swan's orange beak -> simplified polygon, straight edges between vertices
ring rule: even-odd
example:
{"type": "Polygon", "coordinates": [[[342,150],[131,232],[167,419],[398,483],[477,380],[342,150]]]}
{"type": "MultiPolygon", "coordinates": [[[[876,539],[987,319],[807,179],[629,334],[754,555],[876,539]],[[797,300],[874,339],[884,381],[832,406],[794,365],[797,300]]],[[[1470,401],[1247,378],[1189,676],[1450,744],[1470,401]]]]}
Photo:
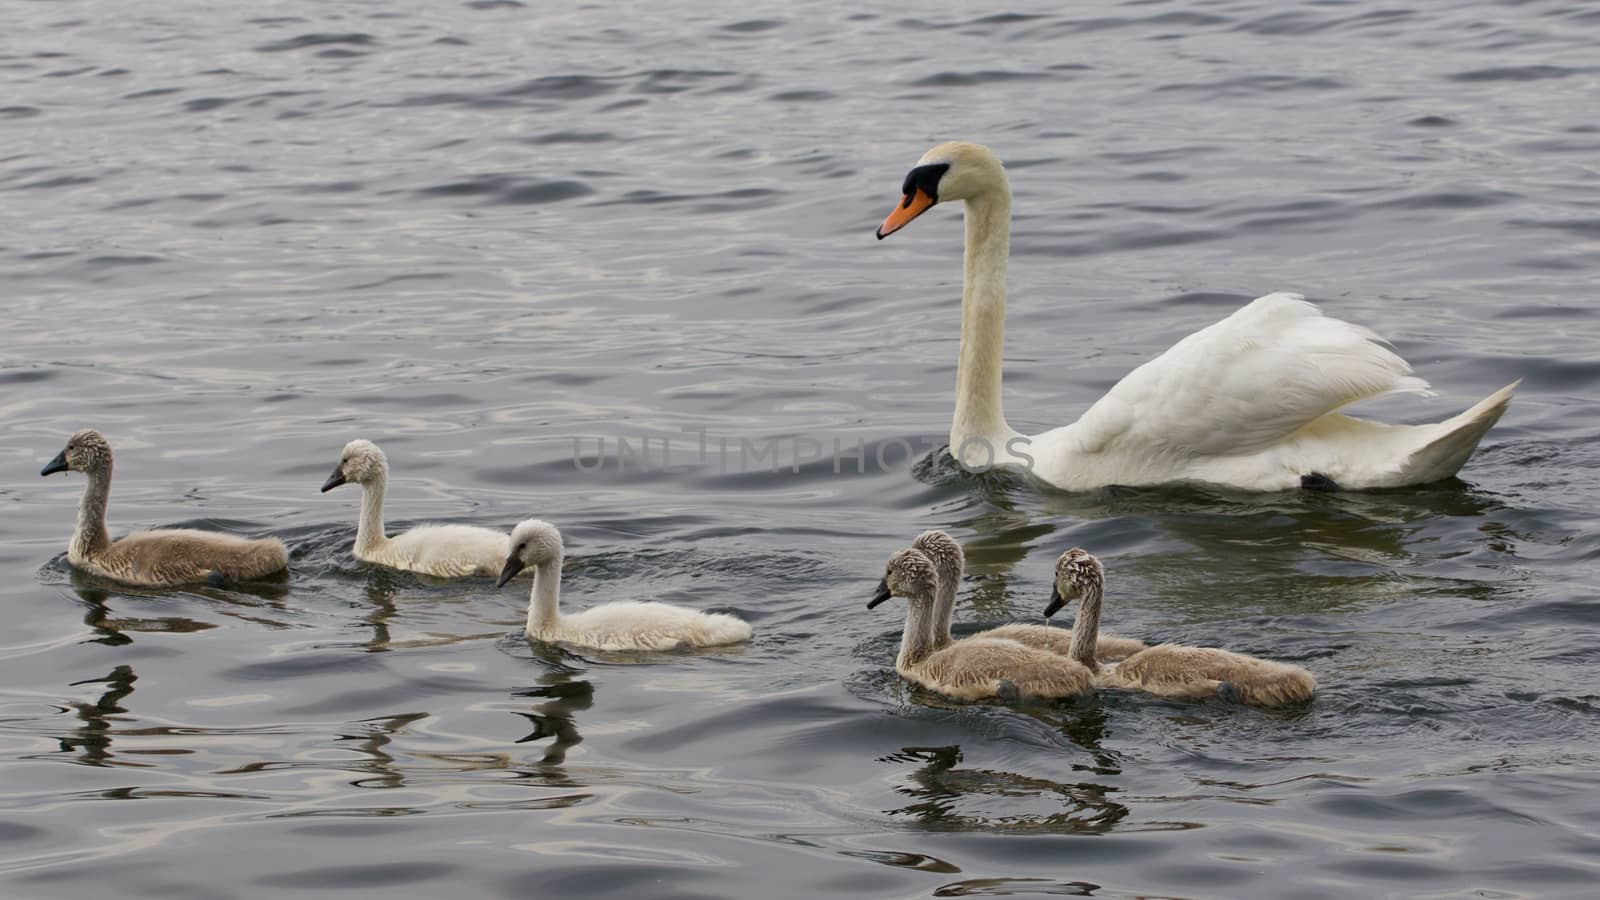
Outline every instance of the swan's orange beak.
{"type": "Polygon", "coordinates": [[[936,200],[919,187],[906,194],[901,204],[889,214],[877,230],[876,235],[879,241],[900,229],[934,205],[936,200]]]}

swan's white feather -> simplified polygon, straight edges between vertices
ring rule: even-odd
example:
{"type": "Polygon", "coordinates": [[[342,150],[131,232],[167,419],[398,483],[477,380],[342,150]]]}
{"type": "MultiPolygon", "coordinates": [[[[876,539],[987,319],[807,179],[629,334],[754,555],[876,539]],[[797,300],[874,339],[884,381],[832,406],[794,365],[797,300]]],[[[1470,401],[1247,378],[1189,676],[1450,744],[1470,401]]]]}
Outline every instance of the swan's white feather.
{"type": "Polygon", "coordinates": [[[354,555],[363,561],[438,577],[494,576],[499,572],[509,551],[509,541],[506,534],[488,529],[456,524],[433,524],[419,526],[388,539],[374,550],[355,549],[354,555]]]}
{"type": "Polygon", "coordinates": [[[382,514],[389,474],[386,455],[374,442],[356,438],[345,445],[334,473],[322,488],[324,492],[346,483],[359,484],[362,490],[362,506],[352,555],[364,562],[441,578],[497,575],[509,554],[509,539],[504,533],[480,527],[454,524],[425,524],[393,537],[387,537],[382,514]]]}
{"type": "Polygon", "coordinates": [[[604,604],[578,613],[564,614],[560,611],[560,586],[565,549],[559,530],[544,520],[530,519],[517,524],[508,540],[511,555],[506,561],[505,571],[515,573],[517,565],[534,569],[534,582],[530,593],[525,632],[532,639],[604,650],[669,650],[681,647],[719,646],[748,640],[753,632],[749,624],[731,615],[702,612],[672,604],[623,601],[604,604]]]}
{"type": "Polygon", "coordinates": [[[702,612],[665,603],[617,601],[572,614],[562,614],[557,622],[529,635],[541,640],[565,643],[602,650],[669,650],[681,647],[711,646],[741,642],[750,639],[753,630],[749,624],[730,615],[702,612]]]}
{"type": "Polygon", "coordinates": [[[1411,375],[1411,367],[1367,328],[1325,316],[1297,293],[1275,293],[1258,298],[1222,320],[1185,337],[1160,356],[1134,369],[1092,406],[1076,424],[1075,432],[1083,452],[1117,452],[1119,448],[1150,454],[1174,453],[1189,456],[1250,455],[1278,443],[1319,417],[1356,402],[1389,393],[1431,394],[1425,381],[1411,375]]]}

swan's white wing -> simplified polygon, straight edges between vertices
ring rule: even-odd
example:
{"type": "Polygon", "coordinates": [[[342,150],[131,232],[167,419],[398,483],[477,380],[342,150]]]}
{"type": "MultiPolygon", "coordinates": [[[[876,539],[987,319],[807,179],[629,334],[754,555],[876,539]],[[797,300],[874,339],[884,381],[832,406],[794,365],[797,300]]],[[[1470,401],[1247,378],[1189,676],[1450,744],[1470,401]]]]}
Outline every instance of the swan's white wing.
{"type": "Polygon", "coordinates": [[[1274,445],[1317,418],[1357,401],[1393,392],[1429,393],[1427,382],[1411,375],[1411,367],[1367,328],[1324,316],[1316,306],[1293,293],[1275,293],[1258,298],[1221,321],[1184,338],[1160,356],[1131,372],[1089,409],[1071,431],[1083,452],[1131,450],[1146,454],[1167,452],[1195,456],[1247,455],[1274,445]]]}
{"type": "Polygon", "coordinates": [[[509,536],[505,533],[479,527],[453,524],[420,525],[391,539],[378,561],[383,564],[446,578],[497,574],[510,552],[509,536]]]}

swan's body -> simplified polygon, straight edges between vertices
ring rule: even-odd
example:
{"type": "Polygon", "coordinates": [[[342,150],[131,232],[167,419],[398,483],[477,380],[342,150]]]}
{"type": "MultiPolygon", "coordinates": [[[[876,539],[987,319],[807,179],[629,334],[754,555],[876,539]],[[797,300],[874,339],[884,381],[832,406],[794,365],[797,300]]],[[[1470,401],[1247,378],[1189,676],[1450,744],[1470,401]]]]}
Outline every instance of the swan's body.
{"type": "Polygon", "coordinates": [[[418,526],[397,536],[379,541],[364,542],[359,527],[357,540],[352,552],[356,558],[365,562],[442,578],[496,575],[508,546],[505,535],[486,528],[454,524],[430,524],[418,526]]]}
{"type": "Polygon", "coordinates": [[[1021,435],[1007,424],[1000,397],[1011,195],[1002,165],[986,147],[953,141],[931,149],[905,179],[905,201],[878,229],[882,239],[939,201],[965,200],[966,222],[962,331],[950,452],[965,468],[1019,468],[1063,490],[1194,481],[1265,491],[1315,485],[1362,489],[1426,483],[1453,476],[1508,406],[1515,382],[1449,421],[1424,425],[1387,425],[1348,417],[1336,411],[1364,399],[1397,392],[1428,393],[1428,385],[1369,329],[1327,317],[1297,294],[1275,293],[1257,299],[1221,321],[1192,334],[1126,376],[1072,424],[1032,436],[1021,435]]]}
{"type": "Polygon", "coordinates": [[[939,579],[934,563],[918,549],[907,549],[893,556],[869,609],[895,595],[908,600],[908,611],[895,670],[907,680],[951,698],[968,701],[994,698],[1046,700],[1083,695],[1093,691],[1093,672],[1072,659],[1032,648],[1017,642],[980,635],[934,647],[932,620],[939,579]]]}
{"type": "Polygon", "coordinates": [[[89,477],[80,505],[78,520],[68,548],[68,562],[79,569],[124,583],[148,587],[163,587],[202,583],[228,583],[260,578],[285,570],[288,560],[286,548],[278,539],[252,539],[192,529],[160,529],[135,532],[113,542],[109,537],[105,517],[113,468],[112,448],[98,432],[87,430],[75,434],[57,457],[40,472],[46,476],[59,471],[82,471],[89,477]]]}
{"type": "Polygon", "coordinates": [[[322,487],[323,493],[348,482],[358,483],[363,487],[362,508],[352,555],[361,561],[442,578],[497,575],[510,549],[506,534],[481,527],[450,524],[422,525],[394,537],[385,535],[383,510],[388,472],[386,456],[373,442],[359,439],[348,443],[343,450],[338,466],[322,487]]]}
{"type": "MultiPolygon", "coordinates": [[[[943,531],[933,530],[922,533],[914,540],[912,547],[922,552],[935,565],[938,589],[930,622],[929,639],[932,647],[937,650],[951,643],[950,625],[964,568],[964,551],[956,540],[943,531]]],[[[1044,625],[1013,623],[982,631],[973,637],[1012,640],[1031,648],[1065,656],[1069,654],[1073,635],[1071,630],[1044,625]]],[[[1095,655],[1101,663],[1120,660],[1146,648],[1146,644],[1139,640],[1103,634],[1097,636],[1095,655]]]]}
{"type": "Polygon", "coordinates": [[[514,529],[508,542],[511,547],[498,580],[502,586],[525,567],[533,567],[534,577],[525,632],[532,639],[603,650],[669,650],[682,647],[716,646],[746,641],[752,636],[751,625],[733,616],[719,613],[706,613],[665,603],[612,602],[574,614],[562,614],[559,609],[559,595],[564,548],[557,528],[540,520],[525,520],[514,529]]]}
{"type": "MultiPolygon", "coordinates": [[[[1093,643],[1074,643],[1072,657],[1094,671],[1098,686],[1136,689],[1160,696],[1176,698],[1197,698],[1217,696],[1257,706],[1276,706],[1310,699],[1316,688],[1315,678],[1304,668],[1219,649],[1162,644],[1144,649],[1111,666],[1100,666],[1086,651],[1093,643]]],[[[1104,584],[1103,568],[1097,559],[1079,548],[1071,548],[1058,559],[1053,594],[1045,613],[1048,617],[1075,596],[1081,600],[1074,633],[1088,636],[1098,632],[1104,584]]]]}
{"type": "Polygon", "coordinates": [[[1221,696],[1251,705],[1270,707],[1308,700],[1315,691],[1315,678],[1303,668],[1221,649],[1161,644],[1136,654],[1110,669],[1104,683],[1108,686],[1131,688],[1169,698],[1197,698],[1221,696]]]}

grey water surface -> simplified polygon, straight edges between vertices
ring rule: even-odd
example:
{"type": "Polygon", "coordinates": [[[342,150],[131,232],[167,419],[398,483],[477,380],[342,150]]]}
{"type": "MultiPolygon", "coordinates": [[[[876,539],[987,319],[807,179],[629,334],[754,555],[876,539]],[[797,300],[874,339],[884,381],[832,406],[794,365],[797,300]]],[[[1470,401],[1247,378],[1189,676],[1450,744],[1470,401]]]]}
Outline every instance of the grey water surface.
{"type": "Polygon", "coordinates": [[[1081,895],[1103,897],[1594,897],[1600,877],[1600,651],[1596,274],[1600,260],[1600,8],[1576,1],[1161,2],[844,4],[435,2],[69,3],[8,3],[0,36],[0,298],[0,892],[9,897],[865,897],[1081,895]],[[947,137],[985,141],[1007,161],[1016,197],[1005,398],[1014,425],[1032,431],[1070,421],[1129,368],[1258,294],[1292,289],[1390,338],[1439,396],[1383,400],[1365,411],[1392,422],[1441,420],[1515,378],[1526,379],[1509,412],[1455,482],[1381,494],[1245,494],[1199,488],[1052,494],[1013,478],[960,474],[936,451],[948,427],[959,326],[961,215],[942,206],[882,244],[872,234],[922,151],[947,137]],[[1124,634],[1215,644],[1307,665],[1322,682],[1314,702],[1279,712],[1117,695],[1041,708],[952,704],[905,687],[891,671],[900,607],[864,608],[888,555],[930,526],[951,530],[970,553],[961,625],[1037,619],[1057,553],[1082,544],[1109,567],[1107,625],[1124,634]],[[593,654],[528,643],[520,634],[527,585],[429,581],[352,562],[358,490],[317,491],[346,440],[376,439],[391,458],[390,525],[443,520],[503,528],[537,514],[567,534],[566,603],[652,598],[738,613],[757,627],[750,646],[692,654],[593,654]],[[289,579],[248,589],[132,590],[72,573],[63,556],[82,480],[36,475],[73,430],[98,427],[117,448],[112,530],[180,524],[283,537],[293,549],[289,579]]]}

